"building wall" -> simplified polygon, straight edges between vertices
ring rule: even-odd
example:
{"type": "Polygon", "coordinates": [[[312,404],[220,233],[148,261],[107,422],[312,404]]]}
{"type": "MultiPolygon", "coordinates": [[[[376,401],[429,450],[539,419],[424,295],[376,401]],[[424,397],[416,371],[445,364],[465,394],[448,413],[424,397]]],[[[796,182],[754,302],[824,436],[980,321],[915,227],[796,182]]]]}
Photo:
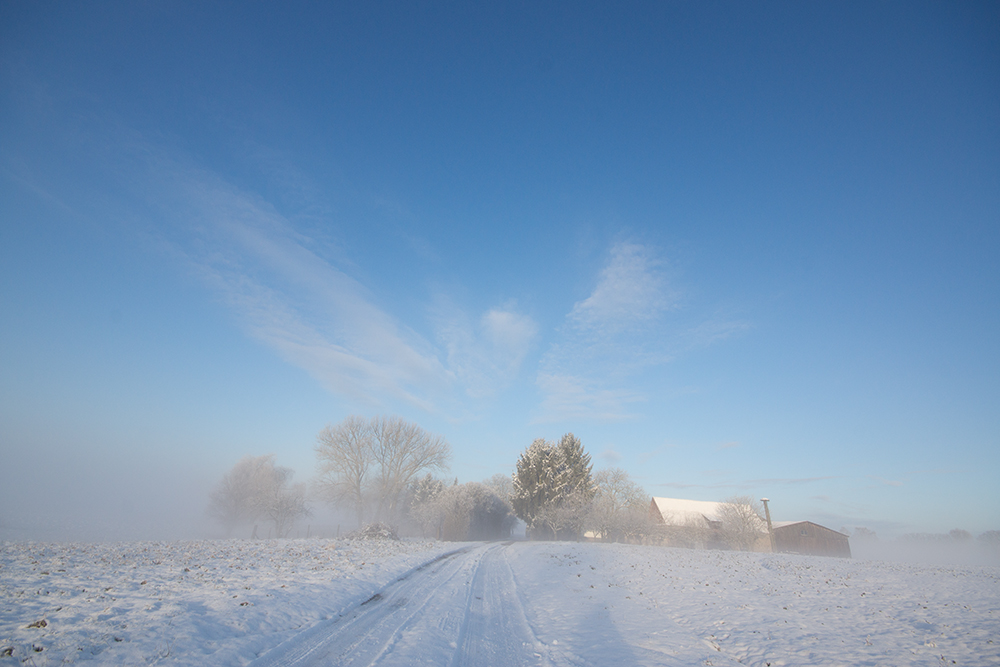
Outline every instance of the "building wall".
{"type": "Polygon", "coordinates": [[[774,528],[775,545],[779,552],[826,556],[851,557],[849,541],[847,536],[814,523],[806,521],[774,528]]]}

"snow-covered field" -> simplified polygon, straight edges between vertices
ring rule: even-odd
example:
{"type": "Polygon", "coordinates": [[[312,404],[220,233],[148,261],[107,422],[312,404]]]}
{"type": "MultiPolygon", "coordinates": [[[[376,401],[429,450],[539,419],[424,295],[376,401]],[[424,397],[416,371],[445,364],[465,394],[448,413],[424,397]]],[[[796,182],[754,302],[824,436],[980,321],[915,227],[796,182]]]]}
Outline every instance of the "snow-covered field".
{"type": "MultiPolygon", "coordinates": [[[[608,623],[634,646],[636,664],[655,664],[641,648],[680,659],[660,664],[743,665],[1000,665],[1000,569],[988,567],[947,567],[786,555],[682,550],[632,546],[554,545],[519,553],[512,563],[517,571],[522,563],[529,568],[519,585],[534,590],[536,615],[552,609],[551,631],[540,639],[594,643],[592,656],[601,648],[597,639],[609,635],[608,623]],[[708,647],[708,656],[697,653],[693,641],[708,647]]],[[[623,664],[610,652],[594,664],[623,664]]]]}
{"type": "Polygon", "coordinates": [[[290,540],[93,544],[3,543],[0,547],[0,654],[0,664],[45,665],[81,661],[113,665],[152,664],[243,665],[258,659],[262,665],[342,664],[346,655],[356,655],[359,664],[626,665],[1000,665],[1000,569],[615,545],[564,543],[459,544],[409,541],[290,540]]]}
{"type": "Polygon", "coordinates": [[[405,571],[456,545],[427,541],[295,540],[209,540],[167,543],[151,542],[80,544],[3,543],[0,547],[0,655],[0,664],[52,665],[89,660],[108,665],[176,664],[242,665],[305,628],[361,602],[405,571]],[[44,627],[30,627],[45,620],[44,627]]]}

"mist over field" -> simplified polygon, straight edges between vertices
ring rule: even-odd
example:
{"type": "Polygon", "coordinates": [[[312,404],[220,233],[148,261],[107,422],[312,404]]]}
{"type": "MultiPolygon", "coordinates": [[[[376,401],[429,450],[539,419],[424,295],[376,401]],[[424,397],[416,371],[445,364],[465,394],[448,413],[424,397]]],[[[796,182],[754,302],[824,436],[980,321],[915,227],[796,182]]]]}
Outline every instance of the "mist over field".
{"type": "Polygon", "coordinates": [[[1000,100],[1000,3],[488,3],[484,4],[152,2],[53,3],[0,1],[0,665],[161,664],[297,667],[442,664],[478,667],[649,665],[1000,665],[1000,100]]]}
{"type": "MultiPolygon", "coordinates": [[[[856,559],[992,565],[1000,472],[1000,123],[1000,16],[995,5],[761,6],[640,3],[602,7],[521,3],[459,8],[375,5],[305,7],[119,3],[63,6],[2,2],[0,23],[0,542],[89,542],[336,537],[371,521],[385,521],[408,535],[472,541],[492,532],[652,543],[642,512],[653,497],[708,503],[769,497],[774,522],[807,522],[848,535],[856,559]],[[397,418],[448,444],[448,457],[403,475],[383,461],[351,492],[333,457],[316,454],[322,433],[351,419],[397,418]],[[562,479],[542,504],[487,480],[516,477],[521,456],[573,434],[602,484],[562,479]],[[220,483],[247,458],[270,457],[267,480],[243,506],[218,502],[220,483]],[[612,492],[611,471],[629,483],[612,492]]],[[[716,540],[703,524],[672,535],[699,550],[716,540]]]]}

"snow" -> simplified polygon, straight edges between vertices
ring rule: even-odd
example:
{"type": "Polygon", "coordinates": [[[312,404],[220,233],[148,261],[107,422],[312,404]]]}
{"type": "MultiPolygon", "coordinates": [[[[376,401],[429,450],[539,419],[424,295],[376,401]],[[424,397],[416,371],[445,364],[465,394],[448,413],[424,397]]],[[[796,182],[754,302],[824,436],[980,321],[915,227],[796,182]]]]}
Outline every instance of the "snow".
{"type": "Polygon", "coordinates": [[[93,664],[201,664],[242,665],[293,635],[366,599],[402,573],[441,553],[455,549],[455,545],[425,541],[361,540],[215,540],[163,543],[53,544],[6,542],[0,546],[0,654],[12,647],[12,656],[0,657],[0,664],[56,665],[65,662],[89,661],[93,664]],[[43,619],[47,623],[42,629],[26,627],[43,619]]]}
{"type": "Polygon", "coordinates": [[[689,522],[700,524],[707,520],[712,521],[720,521],[719,508],[724,504],[720,502],[680,499],[661,497],[653,497],[653,501],[661,515],[671,525],[683,525],[689,522]]]}
{"type": "Polygon", "coordinates": [[[93,664],[206,664],[275,667],[317,664],[598,665],[1000,665],[1000,567],[956,566],[587,543],[531,542],[454,544],[416,540],[303,540],[90,544],[3,543],[0,547],[0,650],[13,649],[0,665],[44,665],[78,661],[93,664]]]}
{"type": "Polygon", "coordinates": [[[948,567],[788,555],[683,550],[622,545],[532,545],[518,552],[512,563],[524,596],[532,600],[533,621],[546,630],[538,636],[544,642],[573,643],[594,664],[899,665],[1000,665],[1000,569],[992,567],[948,567]],[[597,658],[603,643],[617,646],[616,651],[597,658]],[[629,646],[624,649],[607,636],[626,636],[629,646]]]}

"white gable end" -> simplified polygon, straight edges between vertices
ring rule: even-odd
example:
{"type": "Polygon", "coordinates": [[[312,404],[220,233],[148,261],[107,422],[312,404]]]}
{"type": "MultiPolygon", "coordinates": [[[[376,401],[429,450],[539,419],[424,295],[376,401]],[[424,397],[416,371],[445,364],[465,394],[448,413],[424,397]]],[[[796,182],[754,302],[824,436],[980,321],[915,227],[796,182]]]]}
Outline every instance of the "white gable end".
{"type": "Polygon", "coordinates": [[[653,501],[665,524],[675,526],[706,525],[710,522],[720,521],[719,507],[722,503],[707,501],[654,497],[653,501]]]}

